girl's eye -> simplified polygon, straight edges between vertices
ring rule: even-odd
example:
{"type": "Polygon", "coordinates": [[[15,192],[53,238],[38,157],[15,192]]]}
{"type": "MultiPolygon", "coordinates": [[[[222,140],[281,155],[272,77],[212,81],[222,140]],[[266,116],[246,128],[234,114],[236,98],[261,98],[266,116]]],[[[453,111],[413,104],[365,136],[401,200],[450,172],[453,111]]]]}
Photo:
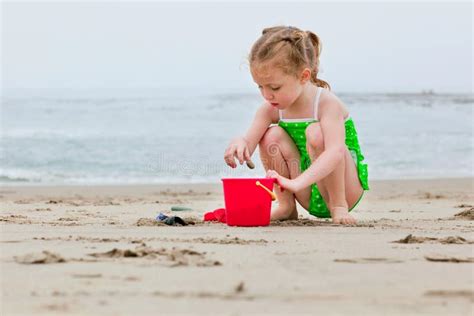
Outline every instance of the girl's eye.
{"type": "Polygon", "coordinates": [[[281,87],[272,87],[271,90],[274,91],[278,91],[281,87]]]}

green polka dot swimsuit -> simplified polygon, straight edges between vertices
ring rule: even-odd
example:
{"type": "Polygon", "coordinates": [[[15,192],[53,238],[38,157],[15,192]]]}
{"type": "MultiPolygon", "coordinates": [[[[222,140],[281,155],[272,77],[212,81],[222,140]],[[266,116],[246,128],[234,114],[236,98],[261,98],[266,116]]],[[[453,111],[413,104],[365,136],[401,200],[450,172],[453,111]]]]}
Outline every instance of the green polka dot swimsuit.
{"type": "MultiPolygon", "coordinates": [[[[294,141],[300,153],[300,164],[301,172],[303,172],[312,164],[306,148],[306,138],[305,129],[312,123],[319,121],[315,119],[283,119],[281,110],[279,111],[280,119],[278,125],[283,128],[294,141]]],[[[360,182],[363,189],[368,191],[368,165],[363,163],[364,157],[361,151],[355,126],[352,118],[348,117],[345,121],[345,142],[347,147],[353,158],[356,165],[360,182]]],[[[309,209],[309,213],[320,218],[330,218],[330,212],[316,184],[312,184],[311,189],[311,197],[309,209]]],[[[314,118],[317,118],[318,108],[320,95],[323,88],[319,87],[318,88],[314,104],[314,118]]],[[[358,203],[362,197],[362,195],[355,205],[350,209],[352,210],[358,203]]]]}

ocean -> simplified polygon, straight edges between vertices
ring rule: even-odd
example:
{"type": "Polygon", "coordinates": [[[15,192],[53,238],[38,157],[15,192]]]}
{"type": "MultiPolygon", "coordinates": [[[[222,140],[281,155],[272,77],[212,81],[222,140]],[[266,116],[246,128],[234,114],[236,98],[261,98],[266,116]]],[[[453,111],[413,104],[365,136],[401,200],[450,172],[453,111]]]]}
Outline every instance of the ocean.
{"type": "MultiPolygon", "coordinates": [[[[262,100],[258,94],[179,95],[150,93],[145,95],[99,96],[90,95],[78,96],[3,96],[1,105],[0,184],[13,184],[143,184],[166,183],[218,183],[222,177],[260,177],[265,175],[256,151],[252,159],[258,167],[251,171],[244,165],[232,170],[223,161],[223,152],[233,137],[244,134],[262,100]]],[[[342,93],[338,96],[345,102],[357,127],[362,149],[369,167],[369,180],[392,179],[473,177],[474,148],[473,135],[473,121],[474,96],[470,94],[391,94],[387,93],[369,94],[342,93]]]]}

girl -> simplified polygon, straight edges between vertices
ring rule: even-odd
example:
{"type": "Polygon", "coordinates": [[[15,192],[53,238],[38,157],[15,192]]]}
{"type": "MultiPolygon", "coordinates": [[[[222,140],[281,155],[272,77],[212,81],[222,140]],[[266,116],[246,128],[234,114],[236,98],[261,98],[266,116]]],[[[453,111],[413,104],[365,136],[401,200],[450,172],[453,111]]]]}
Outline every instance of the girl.
{"type": "Polygon", "coordinates": [[[320,40],[316,34],[293,27],[278,26],[264,29],[261,36],[252,47],[249,58],[251,74],[265,100],[257,111],[254,119],[246,135],[233,140],[225,151],[224,159],[231,168],[237,167],[235,157],[242,165],[244,161],[251,163],[250,158],[258,144],[263,165],[267,172],[266,176],[276,178],[280,188],[275,190],[279,201],[278,207],[272,211],[272,220],[298,219],[296,201],[314,216],[326,218],[331,217],[334,223],[343,224],[355,224],[355,220],[349,213],[361,199],[364,190],[368,190],[368,171],[359,144],[355,127],[347,109],[339,98],[331,92],[328,83],[317,78],[321,48],[320,40]]]}

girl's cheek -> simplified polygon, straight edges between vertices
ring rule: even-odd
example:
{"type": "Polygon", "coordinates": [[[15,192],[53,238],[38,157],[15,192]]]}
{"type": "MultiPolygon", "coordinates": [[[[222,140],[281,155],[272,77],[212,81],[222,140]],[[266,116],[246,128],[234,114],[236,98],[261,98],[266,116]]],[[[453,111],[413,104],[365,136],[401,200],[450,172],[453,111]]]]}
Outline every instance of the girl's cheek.
{"type": "Polygon", "coordinates": [[[282,98],[285,102],[286,103],[292,103],[290,102],[292,98],[290,98],[292,97],[286,94],[285,93],[282,97],[282,98]]]}

